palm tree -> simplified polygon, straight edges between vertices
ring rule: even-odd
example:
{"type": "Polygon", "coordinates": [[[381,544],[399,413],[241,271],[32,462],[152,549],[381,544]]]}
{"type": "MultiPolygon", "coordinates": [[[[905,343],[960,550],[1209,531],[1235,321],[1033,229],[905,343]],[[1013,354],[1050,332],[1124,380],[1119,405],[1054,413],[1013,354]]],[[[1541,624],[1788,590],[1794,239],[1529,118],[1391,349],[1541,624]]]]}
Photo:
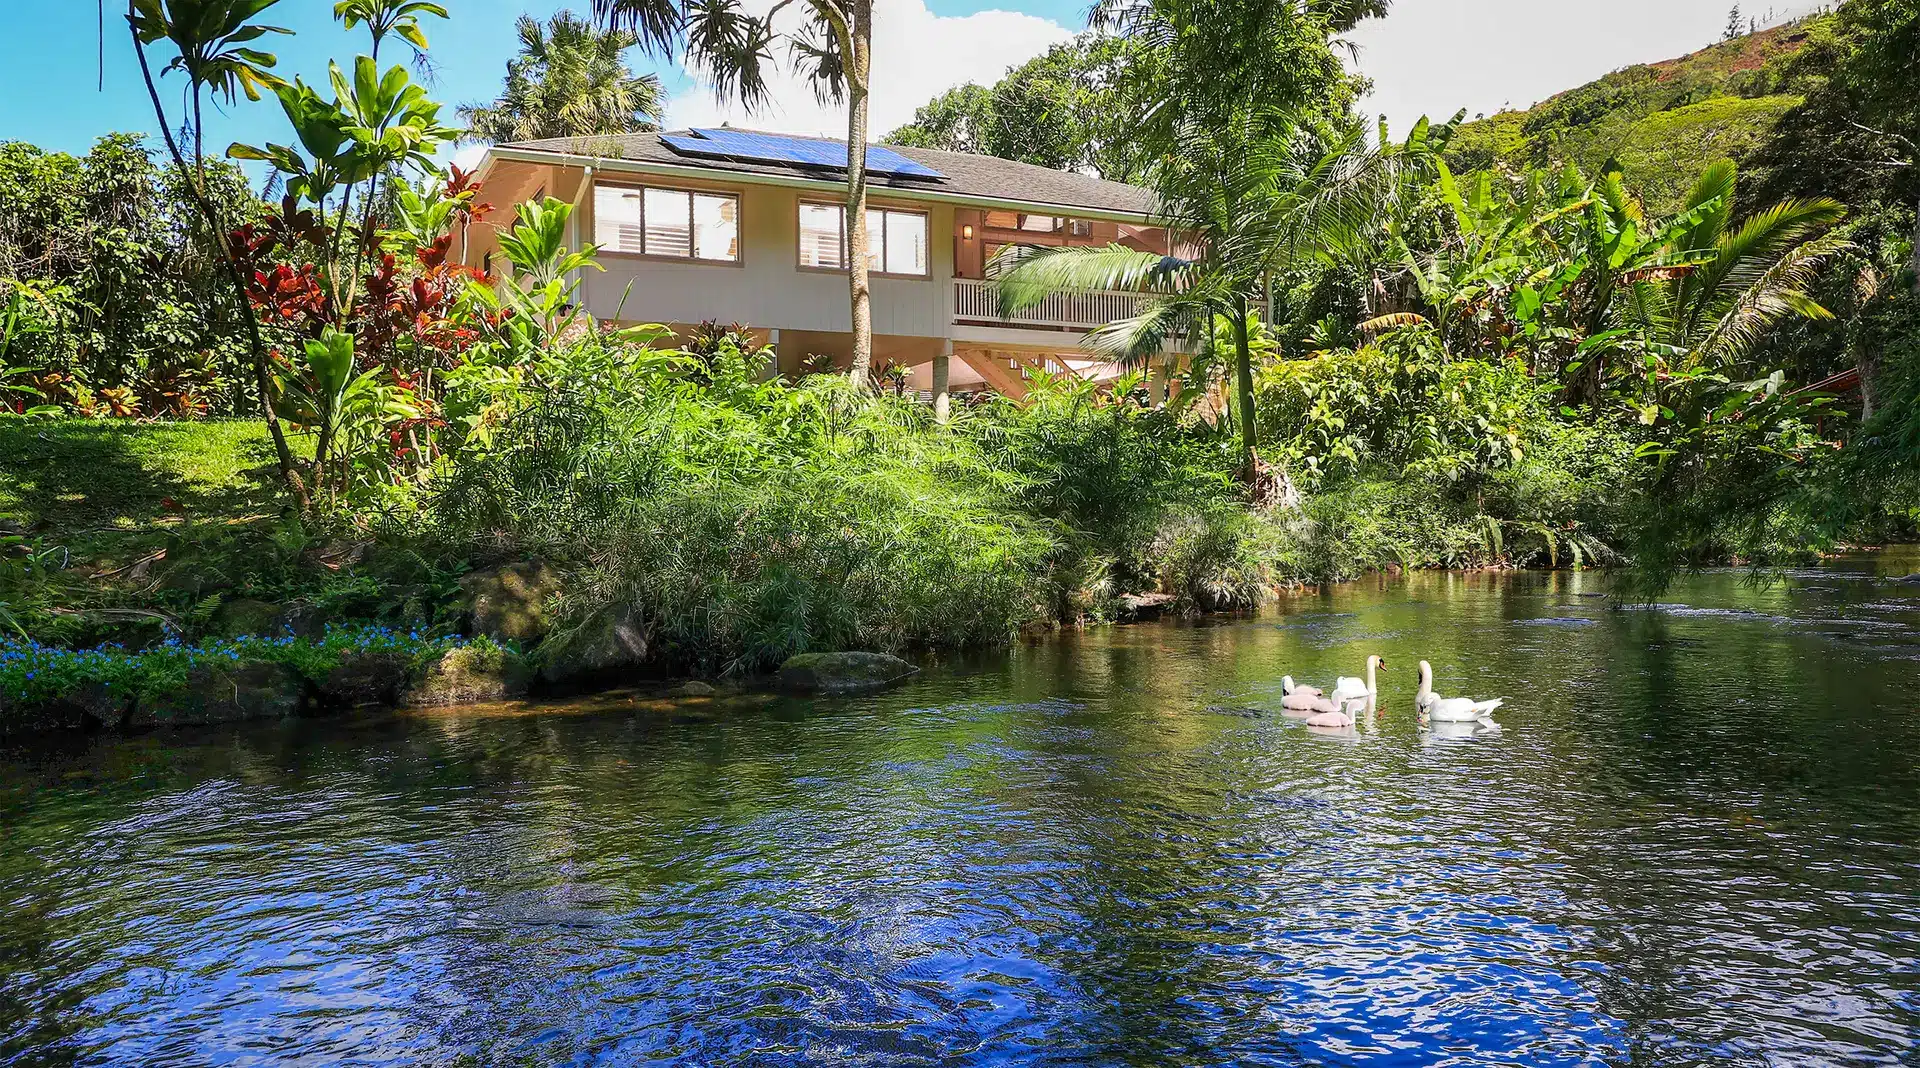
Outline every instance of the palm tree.
{"type": "Polygon", "coordinates": [[[555,14],[544,26],[532,16],[521,16],[517,24],[521,51],[508,62],[504,90],[492,105],[462,107],[460,112],[473,138],[497,143],[545,138],[618,134],[657,129],[662,109],[662,88],[655,74],[634,75],[623,54],[640,41],[631,31],[616,28],[603,31],[568,10],[555,14]]]}
{"type": "Polygon", "coordinates": [[[750,15],[737,0],[594,0],[594,11],[612,26],[630,29],[649,51],[670,56],[680,52],[711,80],[720,99],[735,99],[751,111],[768,101],[764,64],[771,61],[772,45],[784,39],[791,57],[805,71],[821,100],[846,102],[848,108],[846,226],[853,351],[850,377],[857,388],[869,388],[872,364],[872,331],[868,255],[866,152],[869,142],[873,0],[777,0],[764,16],[750,15]],[[775,18],[795,3],[803,16],[799,30],[787,34],[774,29],[775,18]]]}
{"type": "Polygon", "coordinates": [[[1846,207],[1831,199],[1787,200],[1756,213],[1735,228],[1737,167],[1730,161],[1720,161],[1706,170],[1665,232],[1671,251],[1692,261],[1684,271],[1661,272],[1632,284],[1624,314],[1647,331],[1649,340],[1681,353],[1681,368],[1724,367],[1741,362],[1772,323],[1788,315],[1827,320],[1832,314],[1805,293],[1823,261],[1847,248],[1847,242],[1832,234],[1809,236],[1841,221],[1846,207]]]}
{"type": "Polygon", "coordinates": [[[1380,194],[1391,158],[1370,146],[1357,123],[1337,128],[1304,124],[1292,112],[1254,108],[1223,124],[1185,123],[1173,132],[1174,148],[1158,166],[1156,225],[1166,226],[1185,256],[1163,255],[1113,245],[1105,248],[1016,249],[994,265],[1003,313],[1011,315],[1055,292],[1100,289],[1136,290],[1149,295],[1136,315],[1093,330],[1084,341],[1091,350],[1124,364],[1139,365],[1184,337],[1211,348],[1216,319],[1228,324],[1244,474],[1256,477],[1258,436],[1253,388],[1251,334],[1248,324],[1275,276],[1335,256],[1358,237],[1380,194]]]}

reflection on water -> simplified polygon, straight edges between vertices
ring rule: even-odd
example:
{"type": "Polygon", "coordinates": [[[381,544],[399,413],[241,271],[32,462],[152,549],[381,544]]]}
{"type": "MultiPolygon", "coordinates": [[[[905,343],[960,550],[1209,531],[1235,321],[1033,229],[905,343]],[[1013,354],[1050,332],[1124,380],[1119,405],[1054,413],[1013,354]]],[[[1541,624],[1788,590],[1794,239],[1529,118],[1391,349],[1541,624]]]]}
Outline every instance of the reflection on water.
{"type": "Polygon", "coordinates": [[[1854,569],[1920,570],[1912,556],[1810,571],[1762,588],[1729,573],[1691,579],[1651,609],[1610,611],[1598,575],[1413,575],[1294,599],[1257,620],[1100,630],[935,669],[912,687],[872,699],[648,701],[616,696],[570,707],[501,707],[359,722],[297,723],[116,739],[42,741],[0,763],[0,1064],[640,1064],[1898,1064],[1920,1043],[1919,775],[1920,590],[1854,569]],[[1278,715],[1281,674],[1328,686],[1373,652],[1388,659],[1377,709],[1350,729],[1318,732],[1278,715]],[[1458,724],[1423,731],[1411,709],[1418,658],[1432,660],[1441,693],[1508,698],[1497,734],[1458,724]]]}

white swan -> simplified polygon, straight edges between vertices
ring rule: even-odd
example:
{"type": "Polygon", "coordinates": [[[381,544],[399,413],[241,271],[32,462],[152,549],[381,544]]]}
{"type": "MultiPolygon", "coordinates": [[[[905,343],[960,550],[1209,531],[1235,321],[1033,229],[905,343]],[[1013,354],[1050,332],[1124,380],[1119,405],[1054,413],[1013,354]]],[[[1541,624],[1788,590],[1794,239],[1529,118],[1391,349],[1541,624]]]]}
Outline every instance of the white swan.
{"type": "Polygon", "coordinates": [[[1432,690],[1432,670],[1429,662],[1422,659],[1419,663],[1419,687],[1415,700],[1416,708],[1434,723],[1478,723],[1498,727],[1490,715],[1504,703],[1504,698],[1479,701],[1464,697],[1450,698],[1441,697],[1432,690]]]}
{"type": "Polygon", "coordinates": [[[1295,684],[1291,676],[1283,676],[1282,708],[1286,714],[1305,716],[1307,725],[1345,727],[1355,722],[1348,707],[1352,703],[1370,701],[1377,693],[1376,670],[1386,664],[1378,655],[1368,655],[1365,668],[1365,678],[1340,677],[1331,693],[1325,693],[1317,688],[1295,684]]]}

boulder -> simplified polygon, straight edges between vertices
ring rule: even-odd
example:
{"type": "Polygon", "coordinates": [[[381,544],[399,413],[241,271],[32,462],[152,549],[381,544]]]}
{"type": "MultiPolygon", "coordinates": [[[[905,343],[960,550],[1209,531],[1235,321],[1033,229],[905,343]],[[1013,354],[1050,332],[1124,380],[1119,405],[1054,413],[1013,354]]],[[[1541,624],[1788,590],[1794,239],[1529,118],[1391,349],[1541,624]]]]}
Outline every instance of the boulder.
{"type": "Polygon", "coordinates": [[[442,707],[467,703],[501,700],[522,695],[527,691],[530,674],[524,659],[513,651],[496,646],[467,646],[450,650],[423,670],[403,694],[403,704],[414,707],[442,707]]]}
{"type": "Polygon", "coordinates": [[[184,684],[164,693],[140,698],[134,705],[128,720],[130,726],[220,723],[252,719],[277,718],[296,715],[307,706],[307,681],[288,665],[274,663],[204,664],[192,668],[184,684]]]}
{"type": "Polygon", "coordinates": [[[274,616],[265,633],[273,637],[288,636],[299,638],[320,638],[326,633],[328,622],[327,614],[316,605],[302,603],[296,603],[283,608],[274,616]]]}
{"type": "Polygon", "coordinates": [[[60,702],[78,713],[81,721],[78,725],[89,729],[117,729],[123,725],[132,711],[135,700],[134,694],[125,689],[117,689],[103,682],[90,682],[82,685],[60,702]]]}
{"type": "Polygon", "coordinates": [[[575,684],[591,680],[607,680],[611,677],[633,672],[644,664],[648,653],[648,634],[642,614],[632,605],[617,603],[602,607],[578,627],[550,638],[539,650],[542,680],[555,685],[575,684]]]}
{"type": "Polygon", "coordinates": [[[248,598],[236,598],[225,601],[215,612],[211,621],[211,630],[220,637],[231,638],[250,636],[271,636],[280,633],[275,626],[284,610],[282,606],[270,602],[248,598]]]}
{"type": "Polygon", "coordinates": [[[317,686],[321,700],[328,705],[340,707],[392,706],[397,704],[411,673],[411,659],[407,654],[396,652],[348,652],[317,686]]]}
{"type": "Polygon", "coordinates": [[[868,652],[804,653],[790,658],[779,669],[777,680],[782,689],[800,693],[843,694],[879,691],[899,683],[919,672],[919,668],[897,656],[868,652]]]}
{"type": "Polygon", "coordinates": [[[561,574],[545,562],[536,560],[505,565],[469,574],[460,581],[472,633],[528,646],[538,642],[548,634],[553,624],[547,606],[561,590],[563,581],[561,574]]]}
{"type": "Polygon", "coordinates": [[[69,693],[51,701],[27,701],[0,694],[0,735],[47,730],[92,730],[121,728],[134,704],[134,693],[99,682],[88,682],[69,693]]]}
{"type": "Polygon", "coordinates": [[[670,696],[683,697],[708,697],[715,696],[719,691],[713,685],[697,680],[688,680],[668,691],[670,696]]]}

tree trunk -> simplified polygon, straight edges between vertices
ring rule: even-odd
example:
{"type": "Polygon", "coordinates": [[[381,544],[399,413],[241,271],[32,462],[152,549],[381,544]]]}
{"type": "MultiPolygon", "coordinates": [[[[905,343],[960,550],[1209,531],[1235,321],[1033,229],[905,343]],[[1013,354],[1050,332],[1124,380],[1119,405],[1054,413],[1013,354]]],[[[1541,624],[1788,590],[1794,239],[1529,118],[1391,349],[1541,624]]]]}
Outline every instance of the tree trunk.
{"type": "Polygon", "coordinates": [[[193,176],[204,172],[187,164],[167,118],[143,46],[135,32],[133,40],[136,55],[156,118],[171,156],[186,177],[190,195],[211,232],[210,237],[236,295],[241,317],[246,326],[255,381],[264,418],[275,450],[276,460],[282,479],[293,493],[302,512],[310,506],[310,497],[298,474],[277,414],[272,408],[271,383],[265,347],[246,287],[217,210],[204,187],[193,176]]]}
{"type": "Polygon", "coordinates": [[[872,0],[853,0],[849,32],[852,55],[846,57],[849,112],[846,219],[847,226],[852,342],[852,360],[849,376],[856,389],[866,390],[870,384],[872,364],[872,321],[868,258],[869,238],[866,216],[867,187],[866,158],[868,135],[871,52],[872,0]]]}
{"type": "Polygon", "coordinates": [[[1251,368],[1250,343],[1247,325],[1247,302],[1242,296],[1235,301],[1233,330],[1235,349],[1236,379],[1236,405],[1242,441],[1242,460],[1246,478],[1250,481],[1256,477],[1255,450],[1258,444],[1254,402],[1254,392],[1251,368]]]}
{"type": "MultiPolygon", "coordinates": [[[[1915,295],[1920,297],[1920,197],[1916,197],[1914,205],[1915,216],[1912,233],[1912,244],[1910,257],[1911,285],[1915,295]]],[[[1912,165],[1920,170],[1920,157],[1912,165]]]]}

